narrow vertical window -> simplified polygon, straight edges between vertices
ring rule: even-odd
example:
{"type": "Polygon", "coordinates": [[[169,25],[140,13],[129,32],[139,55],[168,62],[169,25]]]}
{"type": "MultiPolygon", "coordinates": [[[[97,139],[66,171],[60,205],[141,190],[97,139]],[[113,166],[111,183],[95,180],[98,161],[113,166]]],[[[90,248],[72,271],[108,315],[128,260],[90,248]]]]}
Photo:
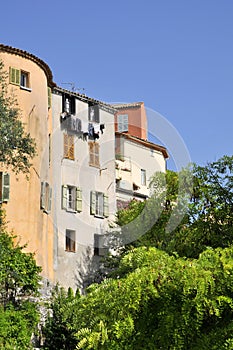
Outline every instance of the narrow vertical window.
{"type": "Polygon", "coordinates": [[[75,136],[64,133],[64,158],[71,159],[69,160],[74,160],[74,137],[75,136]]]}
{"type": "Polygon", "coordinates": [[[66,230],[65,245],[65,250],[68,252],[75,252],[76,250],[76,242],[75,231],[71,230],[66,230]]]}
{"type": "Polygon", "coordinates": [[[141,185],[146,186],[146,170],[145,169],[141,169],[141,185]]]}
{"type": "Polygon", "coordinates": [[[91,166],[98,167],[100,166],[99,157],[99,144],[95,142],[89,142],[89,165],[91,166]]]}
{"type": "Polygon", "coordinates": [[[10,174],[8,173],[0,172],[0,202],[7,202],[9,201],[10,191],[10,174]]]}
{"type": "Polygon", "coordinates": [[[123,115],[118,115],[118,131],[121,132],[127,132],[128,130],[128,115],[126,114],[121,114],[123,115]]]}

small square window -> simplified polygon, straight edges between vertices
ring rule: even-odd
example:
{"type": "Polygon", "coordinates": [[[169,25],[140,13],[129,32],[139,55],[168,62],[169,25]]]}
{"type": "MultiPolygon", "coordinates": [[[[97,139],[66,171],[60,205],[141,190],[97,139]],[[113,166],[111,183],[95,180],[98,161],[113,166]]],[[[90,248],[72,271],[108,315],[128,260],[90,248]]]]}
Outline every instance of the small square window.
{"type": "Polygon", "coordinates": [[[65,250],[68,252],[75,252],[76,250],[76,242],[75,231],[73,230],[68,230],[67,228],[66,232],[65,243],[65,250]]]}

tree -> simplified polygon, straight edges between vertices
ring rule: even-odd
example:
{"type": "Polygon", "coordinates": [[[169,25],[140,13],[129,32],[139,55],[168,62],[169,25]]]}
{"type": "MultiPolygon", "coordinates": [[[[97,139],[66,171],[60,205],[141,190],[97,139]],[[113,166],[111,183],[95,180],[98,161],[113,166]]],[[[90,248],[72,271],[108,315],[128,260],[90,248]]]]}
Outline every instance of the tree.
{"type": "MultiPolygon", "coordinates": [[[[185,259],[175,257],[155,248],[140,247],[135,249],[124,256],[121,261],[119,266],[121,278],[115,279],[107,279],[99,285],[93,285],[88,288],[86,295],[71,301],[67,296],[67,301],[60,310],[66,323],[66,329],[76,342],[70,349],[76,349],[109,350],[150,350],[162,349],[185,350],[197,350],[214,349],[219,350],[232,349],[233,337],[233,300],[232,296],[233,288],[233,248],[217,249],[208,249],[200,255],[198,259],[185,259]]],[[[62,349],[68,349],[65,337],[58,347],[62,349]]],[[[48,347],[49,350],[55,347],[48,347]]]]}
{"type": "Polygon", "coordinates": [[[25,247],[14,243],[16,237],[8,233],[4,221],[2,209],[0,211],[0,297],[0,349],[23,349],[28,350],[30,347],[30,342],[32,334],[35,330],[37,324],[39,320],[39,315],[36,302],[32,302],[30,298],[32,298],[38,295],[38,287],[40,279],[39,273],[41,272],[41,268],[37,266],[34,257],[33,253],[24,253],[23,250],[25,247]]]}
{"type": "Polygon", "coordinates": [[[30,165],[31,159],[35,156],[36,152],[35,141],[31,138],[30,134],[25,132],[25,129],[21,119],[20,111],[17,105],[17,102],[14,96],[9,94],[7,80],[8,76],[4,69],[3,62],[0,61],[0,141],[0,162],[4,164],[4,166],[13,168],[11,169],[17,173],[20,172],[26,173],[29,172],[30,165]]]}

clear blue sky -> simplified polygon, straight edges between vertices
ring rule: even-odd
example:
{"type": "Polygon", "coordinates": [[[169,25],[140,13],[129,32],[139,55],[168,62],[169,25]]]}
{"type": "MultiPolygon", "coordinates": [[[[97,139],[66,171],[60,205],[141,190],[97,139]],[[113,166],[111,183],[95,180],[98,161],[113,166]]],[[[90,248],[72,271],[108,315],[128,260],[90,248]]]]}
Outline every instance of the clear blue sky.
{"type": "Polygon", "coordinates": [[[39,57],[49,65],[53,73],[54,81],[61,87],[70,88],[62,82],[74,82],[76,88],[84,88],[87,95],[107,102],[123,102],[144,101],[146,106],[160,113],[175,127],[183,139],[193,161],[199,164],[204,164],[208,161],[214,161],[225,154],[232,155],[233,109],[233,0],[227,0],[128,0],[113,1],[109,0],[89,1],[70,0],[62,1],[44,0],[36,1],[23,0],[19,1],[3,1],[1,5],[1,20],[0,43],[23,49],[39,57]]]}

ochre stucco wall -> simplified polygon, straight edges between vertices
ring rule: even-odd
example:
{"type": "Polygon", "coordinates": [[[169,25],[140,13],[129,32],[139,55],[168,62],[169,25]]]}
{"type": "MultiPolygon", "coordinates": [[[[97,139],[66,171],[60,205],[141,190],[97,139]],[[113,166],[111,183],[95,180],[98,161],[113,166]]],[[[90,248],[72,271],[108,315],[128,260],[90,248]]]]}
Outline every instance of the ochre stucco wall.
{"type": "Polygon", "coordinates": [[[43,268],[42,275],[53,281],[53,227],[51,218],[51,214],[44,213],[40,208],[40,193],[41,181],[46,181],[51,184],[51,177],[52,170],[48,160],[48,136],[52,128],[51,113],[48,107],[47,78],[44,70],[35,62],[18,54],[13,54],[8,52],[0,51],[0,58],[4,64],[4,68],[8,74],[10,66],[30,73],[30,85],[31,91],[24,90],[14,84],[9,84],[9,93],[14,93],[21,111],[21,119],[25,125],[25,129],[36,140],[37,155],[34,159],[29,176],[29,181],[24,174],[17,175],[10,171],[10,201],[4,205],[8,222],[8,227],[13,230],[22,244],[27,243],[26,251],[35,252],[36,262],[43,268]]]}

